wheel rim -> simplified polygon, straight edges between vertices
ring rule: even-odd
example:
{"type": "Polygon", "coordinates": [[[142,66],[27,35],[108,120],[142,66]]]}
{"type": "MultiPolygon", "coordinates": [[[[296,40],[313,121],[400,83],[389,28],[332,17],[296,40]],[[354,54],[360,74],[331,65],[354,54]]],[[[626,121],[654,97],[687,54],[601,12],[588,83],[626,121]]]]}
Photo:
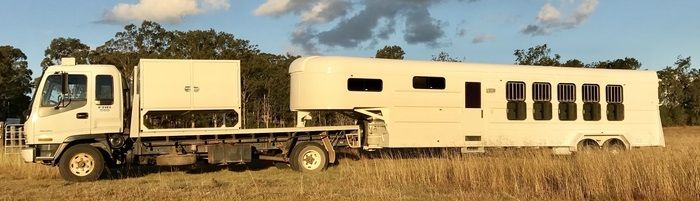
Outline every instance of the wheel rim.
{"type": "Polygon", "coordinates": [[[85,153],[78,153],[71,158],[69,166],[70,171],[77,176],[84,176],[88,175],[93,172],[93,171],[95,167],[95,162],[94,158],[90,155],[85,153]]]}
{"type": "Polygon", "coordinates": [[[303,153],[301,162],[304,169],[310,170],[314,170],[320,167],[321,165],[321,159],[322,161],[321,153],[315,150],[308,150],[303,153]]]}

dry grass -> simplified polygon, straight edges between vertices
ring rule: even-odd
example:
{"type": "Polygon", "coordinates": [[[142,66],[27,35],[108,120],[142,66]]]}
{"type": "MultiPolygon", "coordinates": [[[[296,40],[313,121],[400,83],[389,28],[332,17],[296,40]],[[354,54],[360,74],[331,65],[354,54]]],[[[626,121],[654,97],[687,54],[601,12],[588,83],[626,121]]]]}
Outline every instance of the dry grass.
{"type": "Polygon", "coordinates": [[[87,183],[68,183],[60,179],[55,168],[32,164],[24,164],[16,157],[0,155],[0,200],[162,200],[212,200],[217,199],[238,200],[451,200],[700,200],[700,127],[689,128],[665,128],[667,148],[659,149],[638,149],[616,155],[601,153],[581,154],[573,156],[552,156],[548,150],[499,150],[480,155],[465,155],[437,154],[432,156],[404,157],[393,155],[358,160],[344,159],[339,164],[320,174],[302,174],[265,165],[237,166],[186,171],[169,168],[138,168],[126,170],[121,178],[87,183]]]}

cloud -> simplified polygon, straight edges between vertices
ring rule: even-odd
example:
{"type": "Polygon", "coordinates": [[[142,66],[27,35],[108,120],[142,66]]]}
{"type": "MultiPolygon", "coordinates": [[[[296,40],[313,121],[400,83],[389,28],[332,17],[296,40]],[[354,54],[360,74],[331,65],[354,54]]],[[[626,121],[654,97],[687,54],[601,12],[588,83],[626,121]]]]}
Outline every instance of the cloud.
{"type": "Polygon", "coordinates": [[[278,17],[287,14],[301,15],[302,22],[309,23],[322,23],[330,21],[342,16],[346,15],[352,4],[348,1],[342,0],[269,0],[254,10],[253,14],[257,16],[271,16],[278,17]]]}
{"type": "Polygon", "coordinates": [[[533,36],[543,35],[547,35],[555,31],[566,29],[571,29],[579,26],[584,23],[595,10],[598,4],[598,0],[583,0],[576,8],[573,13],[567,16],[563,16],[561,11],[550,3],[546,3],[540,10],[536,18],[537,22],[533,24],[530,24],[521,29],[521,33],[533,36]]]}
{"type": "Polygon", "coordinates": [[[228,0],[143,0],[139,0],[139,2],[134,4],[120,3],[110,9],[105,11],[99,23],[105,23],[124,24],[133,21],[141,21],[146,20],[164,23],[181,23],[186,16],[198,15],[211,10],[227,10],[230,6],[228,0]]]}
{"type": "MultiPolygon", "coordinates": [[[[278,17],[289,14],[299,16],[299,22],[296,29],[291,36],[293,44],[301,46],[307,52],[317,51],[320,46],[329,47],[354,48],[367,44],[371,45],[376,43],[380,40],[384,40],[399,32],[403,35],[403,39],[410,44],[423,44],[431,46],[437,46],[439,41],[445,34],[444,29],[446,23],[434,18],[429,11],[429,7],[448,0],[406,0],[398,1],[376,0],[268,0],[253,11],[253,15],[278,17]],[[404,22],[403,30],[397,30],[396,24],[404,22]]],[[[455,0],[459,2],[472,2],[476,0],[455,0]]]]}
{"type": "Polygon", "coordinates": [[[482,34],[478,35],[472,39],[472,43],[476,44],[491,41],[493,41],[497,38],[493,35],[489,34],[482,34]]]}

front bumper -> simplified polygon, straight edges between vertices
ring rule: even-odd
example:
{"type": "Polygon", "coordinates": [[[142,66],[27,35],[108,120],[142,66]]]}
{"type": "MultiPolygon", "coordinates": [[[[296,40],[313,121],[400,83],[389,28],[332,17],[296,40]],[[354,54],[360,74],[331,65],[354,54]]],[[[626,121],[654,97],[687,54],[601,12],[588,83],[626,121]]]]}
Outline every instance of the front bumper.
{"type": "Polygon", "coordinates": [[[34,162],[35,156],[35,148],[31,147],[27,148],[25,148],[21,150],[20,154],[24,162],[30,163],[34,162]]]}

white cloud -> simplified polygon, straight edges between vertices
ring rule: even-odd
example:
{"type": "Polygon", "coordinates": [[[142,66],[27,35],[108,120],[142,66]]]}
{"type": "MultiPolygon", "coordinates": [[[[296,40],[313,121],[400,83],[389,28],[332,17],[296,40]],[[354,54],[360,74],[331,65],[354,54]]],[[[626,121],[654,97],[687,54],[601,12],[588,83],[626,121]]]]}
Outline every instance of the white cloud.
{"type": "Polygon", "coordinates": [[[347,9],[349,9],[349,3],[338,0],[326,0],[318,2],[310,9],[301,13],[302,21],[307,22],[327,22],[337,18],[346,14],[347,9]]]}
{"type": "Polygon", "coordinates": [[[137,4],[120,3],[105,12],[100,22],[107,23],[128,23],[132,21],[139,21],[146,20],[164,23],[180,23],[186,16],[197,15],[212,10],[227,10],[230,6],[228,0],[143,0],[139,0],[137,4]]]}
{"type": "Polygon", "coordinates": [[[347,0],[268,0],[263,4],[261,5],[253,11],[253,14],[257,16],[272,16],[277,17],[291,13],[300,16],[303,23],[324,23],[330,21],[347,14],[347,10],[351,8],[351,2],[347,0]]]}
{"type": "Polygon", "coordinates": [[[289,10],[292,4],[292,0],[267,0],[264,4],[260,5],[253,13],[258,16],[266,15],[277,16],[284,14],[289,10]]]}
{"type": "Polygon", "coordinates": [[[537,19],[540,22],[554,22],[560,20],[561,15],[560,11],[549,3],[546,3],[542,8],[538,14],[537,19]]]}
{"type": "Polygon", "coordinates": [[[545,4],[540,10],[536,18],[538,22],[528,25],[521,30],[522,33],[535,36],[538,35],[547,35],[554,31],[565,29],[569,29],[577,27],[584,23],[595,10],[598,4],[598,0],[583,0],[571,14],[567,16],[562,16],[562,12],[557,8],[548,3],[545,4]]]}

